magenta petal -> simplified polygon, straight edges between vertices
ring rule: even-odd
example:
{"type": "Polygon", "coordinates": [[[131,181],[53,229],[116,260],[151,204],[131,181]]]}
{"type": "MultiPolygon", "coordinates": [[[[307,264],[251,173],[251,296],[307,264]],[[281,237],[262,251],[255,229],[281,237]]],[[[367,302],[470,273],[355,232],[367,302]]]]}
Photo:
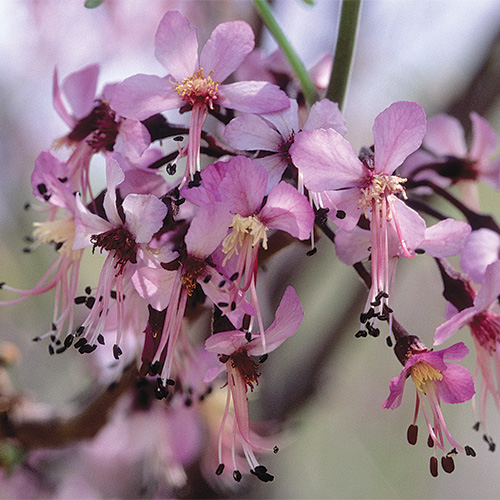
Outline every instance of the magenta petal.
{"type": "Polygon", "coordinates": [[[97,81],[100,69],[98,64],[92,64],[82,69],[67,76],[62,84],[61,89],[71,108],[75,117],[80,119],[88,115],[92,110],[95,104],[95,100],[97,85],[97,81]]]}
{"type": "Polygon", "coordinates": [[[58,78],[57,67],[55,67],[53,75],[52,96],[54,108],[59,115],[63,120],[69,127],[73,128],[75,124],[75,119],[68,111],[62,99],[62,93],[59,85],[58,78]]]}
{"type": "Polygon", "coordinates": [[[391,379],[390,384],[390,392],[389,396],[386,401],[382,404],[382,408],[391,409],[395,409],[399,407],[401,403],[404,389],[404,385],[406,380],[406,370],[403,370],[398,376],[391,379]]]}
{"type": "Polygon", "coordinates": [[[344,136],[347,131],[346,122],[340,111],[338,104],[325,98],[317,102],[312,106],[307,120],[303,128],[305,130],[310,130],[322,128],[325,129],[332,128],[344,136]]]}
{"type": "Polygon", "coordinates": [[[263,114],[263,118],[267,121],[270,122],[277,130],[281,137],[281,141],[282,143],[292,138],[292,134],[299,131],[298,105],[296,99],[289,99],[290,108],[276,112],[263,114]]]}
{"type": "Polygon", "coordinates": [[[231,355],[241,348],[247,346],[248,342],[245,337],[245,334],[237,330],[231,331],[219,332],[209,337],[205,342],[205,350],[218,354],[231,355]]]}
{"type": "Polygon", "coordinates": [[[434,336],[434,345],[440,345],[450,338],[453,334],[470,321],[478,312],[477,308],[471,307],[462,310],[454,315],[448,320],[439,326],[436,330],[434,336]]]}
{"type": "Polygon", "coordinates": [[[444,114],[440,114],[428,119],[427,132],[423,142],[424,148],[438,156],[455,156],[461,158],[465,157],[467,153],[467,147],[463,127],[457,119],[451,116],[444,114]]]}
{"type": "Polygon", "coordinates": [[[219,191],[220,183],[226,176],[230,170],[229,163],[221,161],[207,166],[201,173],[202,182],[200,186],[190,187],[186,185],[182,188],[180,193],[183,198],[199,206],[216,202],[222,199],[219,191]]]}
{"type": "Polygon", "coordinates": [[[301,304],[293,287],[288,286],[285,291],[276,312],[274,321],[265,332],[266,346],[266,350],[258,336],[255,337],[247,351],[249,355],[258,356],[272,351],[275,349],[288,338],[296,333],[302,322],[304,315],[301,304]]]}
{"type": "Polygon", "coordinates": [[[111,101],[111,107],[121,116],[139,120],[143,120],[157,113],[180,107],[182,100],[174,89],[168,77],[161,78],[154,75],[137,74],[126,79],[115,87],[111,101]]]}
{"type": "Polygon", "coordinates": [[[185,243],[188,254],[204,259],[214,252],[225,236],[226,236],[233,217],[224,204],[220,203],[215,203],[201,206],[193,219],[185,237],[185,243]]]}
{"type": "Polygon", "coordinates": [[[474,160],[487,159],[496,152],[498,139],[496,133],[486,120],[476,113],[474,111],[470,116],[473,127],[473,137],[471,147],[469,153],[469,157],[474,160]]]}
{"type": "Polygon", "coordinates": [[[440,351],[428,353],[428,354],[438,356],[436,355],[441,355],[442,359],[446,359],[451,360],[460,361],[470,352],[466,345],[462,342],[455,343],[451,346],[440,351]]]}
{"type": "Polygon", "coordinates": [[[471,399],[475,392],[474,384],[472,376],[466,368],[457,364],[447,364],[446,370],[443,373],[443,379],[439,381],[434,382],[440,397],[445,403],[455,404],[463,402],[471,399]]]}
{"type": "Polygon", "coordinates": [[[291,185],[283,181],[270,190],[267,201],[259,215],[260,221],[267,227],[284,231],[301,240],[307,239],[311,234],[314,223],[314,212],[309,202],[305,196],[301,194],[291,185]]]}
{"type": "Polygon", "coordinates": [[[460,263],[465,272],[476,282],[482,282],[488,265],[498,260],[500,252],[500,235],[490,229],[482,228],[478,230],[472,231],[462,252],[460,263]]]}
{"type": "Polygon", "coordinates": [[[216,102],[224,107],[246,113],[268,113],[285,109],[289,107],[289,99],[285,93],[276,85],[266,82],[249,81],[251,82],[240,82],[219,86],[219,96],[216,102]]]}
{"type": "Polygon", "coordinates": [[[396,168],[400,166],[409,154],[417,150],[421,144],[426,131],[426,123],[425,112],[418,103],[402,101],[394,103],[376,117],[373,127],[373,133],[375,149],[375,173],[381,173],[392,174],[396,168]]]}
{"type": "Polygon", "coordinates": [[[360,192],[358,188],[353,188],[334,191],[331,190],[322,192],[321,196],[326,207],[329,208],[328,216],[333,222],[346,231],[352,231],[356,226],[363,211],[360,202],[360,192]],[[345,217],[341,218],[337,217],[337,210],[341,210],[345,213],[345,217]]]}
{"type": "Polygon", "coordinates": [[[230,21],[218,25],[213,31],[209,39],[202,50],[200,58],[200,66],[206,72],[204,76],[208,76],[208,71],[213,71],[213,79],[222,83],[225,79],[239,67],[246,57],[254,49],[254,35],[250,26],[245,21],[230,21]]]}
{"type": "Polygon", "coordinates": [[[246,114],[232,120],[226,127],[223,135],[232,147],[242,150],[260,150],[277,152],[283,141],[282,136],[259,116],[251,114],[246,114]]]}
{"type": "Polygon", "coordinates": [[[271,154],[257,159],[258,164],[265,168],[268,174],[268,182],[266,192],[267,195],[270,190],[280,182],[285,171],[287,167],[287,163],[279,153],[271,154]]]}
{"type": "Polygon", "coordinates": [[[141,156],[151,143],[151,137],[147,129],[140,121],[132,119],[125,119],[121,121],[118,135],[115,143],[114,150],[122,153],[126,157],[132,160],[137,159],[141,156]]]}
{"type": "Polygon", "coordinates": [[[487,266],[482,284],[481,289],[474,299],[474,305],[479,310],[487,310],[493,302],[495,302],[500,294],[500,261],[498,260],[487,266]]]}
{"type": "Polygon", "coordinates": [[[351,145],[335,129],[318,129],[316,130],[303,130],[296,135],[290,151],[293,162],[303,176],[305,186],[313,191],[320,192],[327,190],[341,189],[358,186],[368,174],[367,170],[358,158],[351,145]]]}
{"type": "Polygon", "coordinates": [[[433,225],[425,230],[425,240],[420,244],[420,248],[424,249],[427,254],[437,258],[441,258],[456,255],[461,252],[471,231],[470,226],[466,223],[461,221],[457,221],[453,219],[445,219],[433,225]]]}
{"type": "Polygon", "coordinates": [[[171,74],[175,80],[182,81],[184,78],[192,76],[194,72],[198,70],[198,43],[196,29],[190,27],[189,21],[179,11],[168,11],[163,17],[158,27],[155,37],[155,56],[163,66],[167,69],[167,73],[171,74]]]}
{"type": "Polygon", "coordinates": [[[135,237],[136,242],[140,244],[145,244],[150,242],[154,234],[162,228],[164,219],[168,212],[166,205],[155,196],[150,194],[129,194],[123,202],[122,206],[124,211],[126,223],[128,228],[135,237]]]}

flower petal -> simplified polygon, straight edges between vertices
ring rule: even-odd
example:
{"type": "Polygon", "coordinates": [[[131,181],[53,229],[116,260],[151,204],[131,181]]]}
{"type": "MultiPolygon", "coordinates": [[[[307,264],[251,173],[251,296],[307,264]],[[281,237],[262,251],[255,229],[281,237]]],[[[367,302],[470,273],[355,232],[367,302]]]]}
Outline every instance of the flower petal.
{"type": "Polygon", "coordinates": [[[129,194],[125,199],[122,206],[125,214],[125,220],[129,230],[134,234],[136,242],[140,244],[145,244],[150,242],[154,234],[162,228],[164,219],[168,212],[166,205],[155,196],[151,194],[129,194]]]}
{"type": "Polygon", "coordinates": [[[88,115],[93,110],[97,86],[97,81],[100,69],[98,64],[92,64],[76,72],[72,73],[66,77],[62,84],[61,89],[71,108],[75,118],[80,119],[88,115]]]}
{"type": "Polygon", "coordinates": [[[436,258],[441,258],[456,255],[461,252],[470,233],[471,229],[469,225],[462,221],[457,221],[453,219],[445,219],[433,225],[425,230],[425,239],[419,246],[428,254],[436,258]]]}
{"type": "Polygon", "coordinates": [[[321,128],[325,129],[332,128],[344,136],[347,133],[346,122],[340,111],[338,104],[325,98],[313,104],[310,111],[309,116],[303,128],[305,130],[309,130],[321,128]]]}
{"type": "Polygon", "coordinates": [[[472,231],[462,252],[460,262],[462,267],[469,276],[476,282],[482,282],[487,266],[492,263],[498,260],[500,253],[500,235],[489,229],[483,228],[478,230],[472,231]]]}
{"type": "Polygon", "coordinates": [[[392,174],[396,168],[400,166],[407,156],[417,150],[421,144],[426,131],[426,123],[425,112],[419,104],[412,102],[401,101],[394,103],[376,117],[373,127],[373,133],[375,149],[374,172],[392,174]]]}
{"type": "Polygon", "coordinates": [[[232,120],[226,127],[224,133],[224,137],[232,147],[242,150],[260,150],[277,152],[284,141],[280,134],[275,130],[264,120],[259,116],[251,114],[245,114],[232,120]]]}
{"type": "Polygon", "coordinates": [[[440,397],[445,403],[454,404],[460,403],[471,399],[475,392],[474,384],[472,376],[466,368],[457,364],[447,364],[446,370],[444,371],[442,380],[436,381],[434,382],[440,397]]]}
{"type": "Polygon", "coordinates": [[[434,335],[434,345],[440,345],[450,338],[453,334],[465,325],[478,313],[478,309],[474,307],[470,307],[462,310],[453,316],[437,328],[434,335]]]}
{"type": "Polygon", "coordinates": [[[487,159],[496,152],[498,139],[497,135],[493,129],[487,121],[477,113],[473,112],[470,115],[473,127],[472,142],[469,153],[469,157],[474,160],[487,159]]]}
{"type": "Polygon", "coordinates": [[[177,271],[168,271],[162,268],[157,268],[141,266],[133,274],[131,280],[137,293],[151,305],[155,310],[160,311],[164,310],[169,304],[170,297],[177,275],[177,271]]]}
{"type": "Polygon", "coordinates": [[[433,153],[438,156],[454,156],[460,158],[464,158],[467,154],[467,147],[463,127],[457,119],[451,116],[444,114],[439,114],[429,119],[427,126],[427,133],[423,141],[424,147],[433,153]]]}
{"type": "Polygon", "coordinates": [[[474,300],[474,304],[477,309],[481,311],[488,309],[492,303],[496,301],[500,294],[500,262],[499,260],[487,266],[482,284],[482,288],[476,296],[474,300]]]}
{"type": "Polygon", "coordinates": [[[213,31],[209,39],[202,50],[200,58],[200,67],[208,72],[213,70],[213,79],[222,82],[240,66],[246,57],[254,49],[254,34],[250,26],[245,21],[230,21],[218,25],[213,31]]]}

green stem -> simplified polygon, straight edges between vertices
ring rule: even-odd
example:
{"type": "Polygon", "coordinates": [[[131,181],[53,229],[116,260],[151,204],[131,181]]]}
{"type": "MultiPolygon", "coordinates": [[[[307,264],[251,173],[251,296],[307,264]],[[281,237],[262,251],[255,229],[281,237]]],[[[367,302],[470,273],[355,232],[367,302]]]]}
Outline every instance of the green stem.
{"type": "Polygon", "coordinates": [[[307,70],[288,40],[276,20],[271,10],[267,0],[253,0],[254,5],[265,24],[283,52],[291,66],[293,71],[299,82],[307,102],[311,106],[319,97],[317,91],[307,70]]]}
{"type": "Polygon", "coordinates": [[[361,0],[344,0],[342,4],[337,41],[329,86],[326,93],[326,97],[331,100],[338,103],[340,109],[343,108],[350,72],[356,37],[361,0]]]}

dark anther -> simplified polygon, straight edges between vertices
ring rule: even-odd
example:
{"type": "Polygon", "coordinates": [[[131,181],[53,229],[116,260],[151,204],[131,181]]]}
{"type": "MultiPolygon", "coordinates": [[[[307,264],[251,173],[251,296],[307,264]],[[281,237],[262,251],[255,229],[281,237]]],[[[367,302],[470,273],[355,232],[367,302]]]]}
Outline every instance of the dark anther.
{"type": "Polygon", "coordinates": [[[23,207],[25,211],[30,209],[31,206],[29,202],[26,202],[23,207]]]}
{"type": "Polygon", "coordinates": [[[230,358],[230,356],[228,355],[219,355],[218,358],[221,363],[226,363],[230,358]]]}
{"type": "Polygon", "coordinates": [[[392,347],[393,345],[393,344],[392,340],[390,336],[389,336],[387,337],[386,338],[386,343],[388,347],[392,347]]]}
{"type": "Polygon", "coordinates": [[[67,348],[71,346],[73,342],[74,338],[74,336],[70,334],[70,335],[67,336],[64,341],[64,346],[67,348]]]}
{"type": "Polygon", "coordinates": [[[444,471],[448,473],[452,473],[454,471],[455,467],[453,458],[450,456],[443,456],[441,459],[441,464],[444,471]]]}
{"type": "Polygon", "coordinates": [[[217,474],[215,475],[221,475],[223,472],[225,466],[222,462],[221,464],[219,464],[217,468],[215,473],[217,474]]]}
{"type": "Polygon", "coordinates": [[[97,338],[98,343],[102,345],[105,345],[105,340],[103,335],[101,334],[99,334],[97,338]]]}
{"type": "Polygon", "coordinates": [[[166,384],[171,386],[175,386],[175,381],[172,379],[167,379],[166,382],[166,384]]]}
{"type": "Polygon", "coordinates": [[[47,192],[47,188],[45,184],[43,183],[41,183],[37,185],[37,188],[40,194],[43,195],[47,192]]]}
{"type": "Polygon", "coordinates": [[[54,354],[54,347],[50,344],[48,347],[49,354],[52,355],[54,354]]]}
{"type": "Polygon", "coordinates": [[[32,249],[27,247],[24,247],[22,250],[23,253],[31,253],[32,249]]]}
{"type": "Polygon", "coordinates": [[[230,306],[231,311],[234,311],[236,308],[236,303],[233,301],[230,306]]]}
{"type": "Polygon", "coordinates": [[[79,348],[79,352],[82,354],[88,353],[92,353],[97,347],[96,343],[95,345],[85,344],[79,348]]]}
{"type": "Polygon", "coordinates": [[[418,248],[414,250],[416,254],[419,254],[420,255],[425,253],[425,250],[421,248],[418,248]]]}
{"type": "Polygon", "coordinates": [[[472,426],[473,430],[478,431],[480,427],[480,423],[479,421],[477,422],[472,426]]]}
{"type": "Polygon", "coordinates": [[[279,450],[278,446],[275,445],[273,448],[273,453],[276,454],[280,451],[279,450]]]}
{"type": "Polygon", "coordinates": [[[367,337],[367,332],[364,330],[358,330],[360,331],[356,332],[355,336],[356,338],[367,337]]]}
{"type": "Polygon", "coordinates": [[[221,280],[218,285],[219,288],[225,287],[224,286],[226,282],[225,280],[221,280]]]}
{"type": "Polygon", "coordinates": [[[483,434],[483,440],[487,443],[489,447],[489,451],[494,452],[496,448],[496,444],[494,442],[491,437],[490,437],[485,434],[483,434]]]}
{"type": "Polygon", "coordinates": [[[239,273],[237,272],[236,272],[229,278],[231,282],[235,281],[239,276],[239,273]]]}
{"type": "Polygon", "coordinates": [[[268,358],[268,354],[266,353],[262,355],[261,355],[259,359],[259,363],[261,363],[261,364],[265,362],[268,358]]]}
{"type": "Polygon", "coordinates": [[[168,390],[164,385],[162,380],[159,376],[157,379],[157,386],[155,390],[155,394],[156,398],[160,400],[167,397],[169,394],[168,390]]]}
{"type": "Polygon", "coordinates": [[[203,282],[207,284],[211,280],[212,276],[213,275],[206,275],[204,279],[203,278],[203,282]]]}
{"type": "Polygon", "coordinates": [[[54,342],[55,342],[56,338],[57,337],[53,334],[51,334],[50,337],[51,341],[54,342]]]}
{"type": "Polygon", "coordinates": [[[306,252],[307,257],[308,256],[311,256],[315,254],[316,252],[317,254],[317,248],[315,247],[310,250],[306,252]]]}
{"type": "Polygon", "coordinates": [[[408,427],[407,434],[407,439],[409,444],[414,445],[416,444],[418,436],[418,426],[413,424],[412,424],[408,427]]]}
{"type": "Polygon", "coordinates": [[[80,336],[83,332],[84,331],[84,327],[83,326],[79,326],[76,331],[75,334],[76,336],[80,336]]]}
{"type": "Polygon", "coordinates": [[[37,342],[41,340],[41,337],[39,336],[37,336],[33,338],[32,341],[37,342]]]}
{"type": "Polygon", "coordinates": [[[330,209],[326,208],[321,208],[316,210],[315,217],[315,221],[320,227],[324,227],[326,225],[327,221],[327,215],[330,209]]]}
{"type": "Polygon", "coordinates": [[[111,290],[110,293],[110,297],[115,300],[116,300],[117,296],[117,292],[115,290],[111,290]]]}
{"type": "Polygon", "coordinates": [[[193,180],[192,180],[188,183],[188,187],[190,188],[197,187],[201,185],[201,173],[198,171],[194,173],[193,180]]]}
{"type": "Polygon", "coordinates": [[[186,407],[190,407],[192,404],[192,399],[188,397],[184,402],[184,404],[186,407]]]}
{"type": "Polygon", "coordinates": [[[234,470],[233,473],[233,479],[238,482],[240,482],[242,478],[241,472],[237,470],[234,470]]]}
{"type": "Polygon", "coordinates": [[[173,140],[177,142],[180,142],[184,140],[183,136],[176,136],[172,138],[174,139],[173,140]]]}
{"type": "Polygon", "coordinates": [[[166,171],[168,175],[175,175],[177,166],[175,163],[167,163],[166,167],[166,171]]]}
{"type": "Polygon", "coordinates": [[[446,457],[452,457],[458,455],[458,452],[456,448],[454,447],[451,451],[446,454],[446,457]]]}
{"type": "Polygon", "coordinates": [[[250,342],[252,340],[252,336],[251,332],[247,331],[245,334],[245,337],[248,342],[250,342]]]}
{"type": "Polygon", "coordinates": [[[389,319],[389,317],[385,314],[378,314],[378,316],[377,316],[380,321],[388,321],[389,319]]]}
{"type": "Polygon", "coordinates": [[[175,199],[174,204],[176,206],[180,206],[186,202],[185,198],[180,198],[176,200],[175,199]]]}
{"type": "Polygon", "coordinates": [[[369,335],[374,337],[378,337],[380,334],[380,330],[377,328],[373,327],[371,323],[366,323],[366,328],[369,335]]]}
{"type": "Polygon", "coordinates": [[[160,361],[155,361],[154,363],[150,363],[149,368],[149,372],[152,376],[156,375],[160,372],[162,367],[160,361]]]}
{"type": "Polygon", "coordinates": [[[78,349],[84,345],[87,344],[87,339],[85,338],[80,338],[74,345],[76,349],[78,349]]]}
{"type": "Polygon", "coordinates": [[[360,314],[360,322],[364,324],[368,320],[367,313],[364,313],[364,312],[360,314]]]}
{"type": "Polygon", "coordinates": [[[87,286],[85,289],[85,293],[88,295],[90,295],[92,290],[90,286],[87,286]]]}
{"type": "Polygon", "coordinates": [[[374,307],[376,307],[380,306],[381,302],[382,301],[378,298],[377,297],[374,301],[370,302],[370,305],[374,307]]]}
{"type": "Polygon", "coordinates": [[[56,323],[52,323],[51,326],[52,331],[56,331],[57,329],[57,325],[54,324],[56,323]]]}
{"type": "Polygon", "coordinates": [[[57,348],[55,352],[57,354],[63,353],[67,348],[64,346],[57,348]]]}
{"type": "Polygon", "coordinates": [[[68,177],[61,177],[63,178],[58,177],[58,180],[62,183],[66,183],[68,181],[68,177]]]}
{"type": "Polygon", "coordinates": [[[370,319],[374,317],[375,315],[375,311],[373,307],[370,307],[366,314],[367,319],[370,319]]]}
{"type": "Polygon", "coordinates": [[[468,445],[467,445],[464,447],[466,455],[469,456],[475,457],[476,455],[476,453],[474,449],[468,445]]]}
{"type": "Polygon", "coordinates": [[[336,215],[336,217],[340,219],[344,219],[346,216],[346,212],[342,210],[337,210],[336,215]]]}
{"type": "Polygon", "coordinates": [[[273,476],[267,472],[267,468],[266,467],[262,465],[258,465],[255,469],[251,469],[250,472],[258,477],[261,481],[265,482],[269,482],[274,480],[274,476],[273,476]]]}
{"type": "Polygon", "coordinates": [[[114,344],[113,347],[113,355],[116,360],[118,360],[122,353],[123,353],[121,348],[116,344],[114,344]]]}
{"type": "Polygon", "coordinates": [[[220,308],[228,307],[229,305],[229,303],[225,302],[218,302],[217,305],[220,308]]]}
{"type": "Polygon", "coordinates": [[[433,448],[435,444],[433,439],[431,435],[429,433],[427,440],[427,444],[429,448],[433,448]]]}
{"type": "Polygon", "coordinates": [[[385,304],[384,303],[384,307],[383,309],[384,313],[389,314],[393,313],[393,309],[388,306],[385,304]]]}
{"type": "Polygon", "coordinates": [[[95,298],[91,296],[89,296],[86,300],[85,304],[87,308],[92,309],[93,306],[95,302],[95,298]]]}
{"type": "Polygon", "coordinates": [[[433,456],[433,457],[430,458],[430,473],[433,477],[437,477],[438,475],[438,462],[437,458],[433,456]]]}

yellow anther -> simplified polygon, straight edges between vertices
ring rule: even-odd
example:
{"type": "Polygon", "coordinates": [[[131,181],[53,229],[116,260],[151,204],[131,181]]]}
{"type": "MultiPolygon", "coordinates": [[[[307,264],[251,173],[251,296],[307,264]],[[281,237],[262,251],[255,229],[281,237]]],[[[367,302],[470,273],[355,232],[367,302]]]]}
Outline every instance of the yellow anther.
{"type": "Polygon", "coordinates": [[[32,225],[36,226],[33,234],[36,239],[44,243],[54,243],[57,245],[62,245],[57,249],[61,253],[71,254],[75,232],[74,221],[69,219],[66,220],[58,220],[42,222],[36,222],[32,225]]]}
{"type": "Polygon", "coordinates": [[[202,102],[212,107],[213,105],[213,100],[217,99],[218,95],[218,87],[221,83],[212,79],[213,71],[211,71],[207,77],[203,77],[203,68],[201,68],[190,77],[186,77],[181,82],[177,81],[174,85],[174,89],[179,95],[182,98],[193,105],[197,102],[202,102]]]}
{"type": "Polygon", "coordinates": [[[410,368],[410,374],[414,383],[415,383],[417,389],[421,392],[426,393],[430,385],[434,383],[434,381],[438,381],[443,379],[443,375],[440,371],[434,368],[425,361],[418,362],[410,368]]]}

